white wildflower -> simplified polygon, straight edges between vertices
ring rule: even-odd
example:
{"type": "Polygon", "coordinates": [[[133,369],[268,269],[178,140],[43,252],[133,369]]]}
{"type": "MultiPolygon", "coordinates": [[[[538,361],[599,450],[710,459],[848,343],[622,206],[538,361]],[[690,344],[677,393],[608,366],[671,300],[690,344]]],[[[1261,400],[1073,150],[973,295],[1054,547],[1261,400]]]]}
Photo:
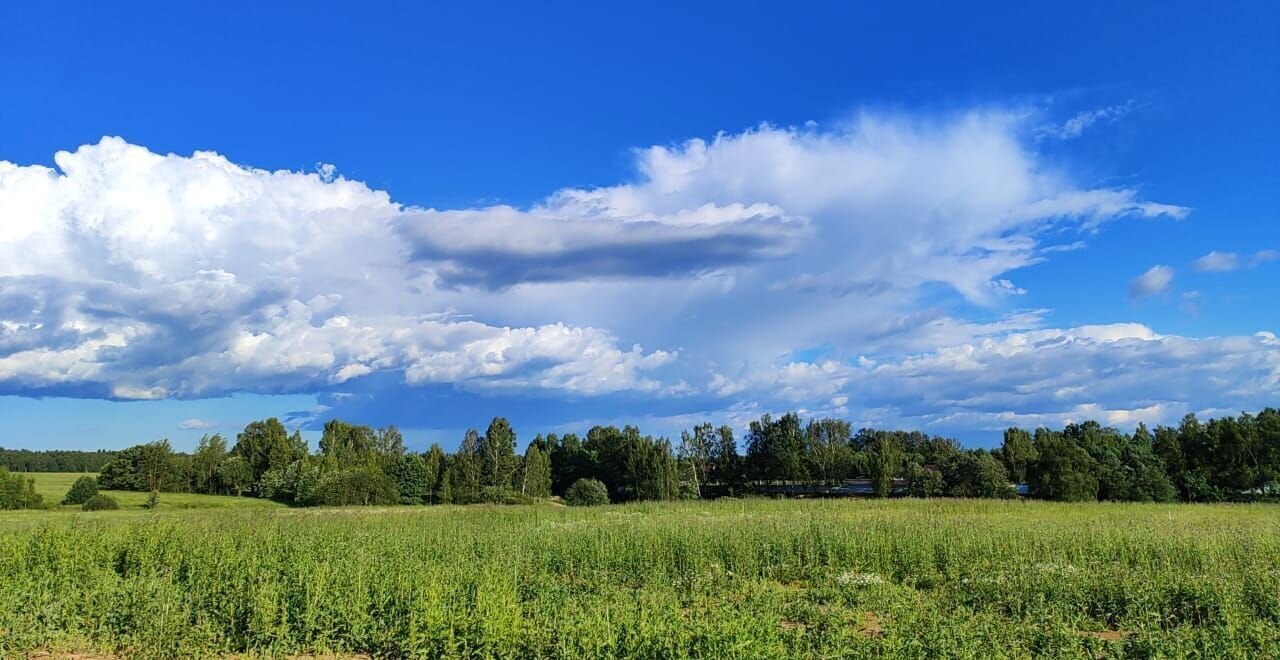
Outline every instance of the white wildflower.
{"type": "Polygon", "coordinates": [[[873,573],[861,573],[853,571],[849,571],[841,574],[837,578],[837,582],[843,586],[864,587],[882,584],[886,581],[880,575],[873,573]]]}

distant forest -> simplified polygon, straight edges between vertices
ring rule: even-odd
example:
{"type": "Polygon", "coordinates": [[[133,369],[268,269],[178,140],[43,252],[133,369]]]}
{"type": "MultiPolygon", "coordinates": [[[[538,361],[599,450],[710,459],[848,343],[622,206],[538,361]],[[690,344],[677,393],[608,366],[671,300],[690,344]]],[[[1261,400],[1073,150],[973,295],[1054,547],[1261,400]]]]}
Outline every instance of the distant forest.
{"type": "Polygon", "coordinates": [[[37,451],[21,449],[6,449],[0,446],[0,466],[6,466],[13,472],[98,472],[116,456],[117,452],[104,450],[92,451],[58,450],[45,450],[37,451]]]}
{"type": "Polygon", "coordinates": [[[311,452],[298,432],[291,433],[275,418],[249,423],[231,446],[221,435],[206,435],[192,454],[175,453],[167,441],[150,442],[117,452],[0,450],[0,463],[15,471],[97,471],[102,489],[207,493],[269,498],[297,506],[370,504],[511,503],[584,492],[583,483],[605,492],[611,501],[686,499],[759,494],[839,493],[841,485],[855,484],[870,496],[1009,498],[1019,494],[1059,501],[1236,501],[1268,499],[1280,494],[1280,410],[1269,408],[1258,414],[1201,421],[1190,414],[1177,426],[1139,427],[1130,435],[1091,421],[1056,429],[1007,429],[999,450],[965,449],[955,440],[911,431],[853,430],[849,422],[831,418],[804,421],[794,413],[752,421],[741,448],[731,427],[699,424],[674,441],[641,433],[637,427],[595,426],[584,435],[537,435],[519,456],[516,432],[505,418],[495,418],[483,433],[469,429],[454,454],[433,445],[423,453],[408,452],[396,427],[376,429],[335,420],[326,422],[317,452],[311,452]]]}

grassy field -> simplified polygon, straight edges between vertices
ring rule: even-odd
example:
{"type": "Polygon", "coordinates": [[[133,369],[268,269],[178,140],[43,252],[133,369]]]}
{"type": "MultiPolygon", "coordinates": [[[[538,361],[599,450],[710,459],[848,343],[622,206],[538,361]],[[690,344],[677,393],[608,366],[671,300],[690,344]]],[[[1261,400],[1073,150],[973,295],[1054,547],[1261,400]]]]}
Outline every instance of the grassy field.
{"type": "Polygon", "coordinates": [[[544,506],[289,510],[121,511],[110,514],[18,512],[0,516],[0,655],[20,656],[34,649],[87,651],[124,657],[280,656],[303,653],[365,653],[380,657],[709,657],[713,658],[956,657],[1277,657],[1280,646],[1280,508],[1273,506],[1122,505],[984,501],[743,501],[578,508],[544,506]]]}
{"type": "MultiPolygon", "coordinates": [[[[253,498],[177,493],[161,493],[158,509],[248,508],[281,507],[272,501],[253,498]]],[[[79,511],[79,506],[60,506],[60,503],[75,480],[84,475],[80,473],[24,473],[25,476],[35,479],[36,491],[41,494],[46,504],[67,511],[79,511]]],[[[107,490],[102,492],[116,499],[123,509],[141,509],[148,498],[148,492],[114,491],[107,490]]]]}

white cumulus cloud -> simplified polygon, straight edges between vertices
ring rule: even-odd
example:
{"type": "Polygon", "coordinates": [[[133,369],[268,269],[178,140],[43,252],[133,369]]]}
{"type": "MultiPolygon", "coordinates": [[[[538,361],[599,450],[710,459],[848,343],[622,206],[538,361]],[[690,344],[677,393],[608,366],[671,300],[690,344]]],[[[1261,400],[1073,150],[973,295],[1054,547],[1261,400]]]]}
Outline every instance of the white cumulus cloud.
{"type": "MultiPolygon", "coordinates": [[[[1141,198],[1134,188],[1092,186],[1056,168],[1035,149],[1034,131],[1019,113],[979,110],[940,117],[868,113],[829,128],[770,126],[635,150],[635,179],[609,187],[560,189],[531,205],[441,209],[406,205],[321,163],[312,173],[254,169],[212,152],[162,155],[114,137],[54,155],[55,168],[0,162],[0,393],[138,398],[218,396],[232,392],[315,392],[389,373],[406,387],[453,385],[476,392],[546,391],[589,396],[621,392],[751,399],[765,406],[780,402],[808,409],[915,411],[863,388],[926,382],[894,376],[929,357],[951,360],[946,373],[969,373],[1015,337],[1039,331],[1045,310],[1010,310],[961,318],[957,309],[993,310],[1027,292],[1013,272],[1081,244],[1076,237],[1122,218],[1184,217],[1187,208],[1141,198]],[[780,358],[811,346],[830,346],[829,357],[812,363],[780,358]]],[[[1071,341],[1162,341],[1125,325],[1066,332],[1071,341]]],[[[1172,268],[1143,275],[1142,296],[1168,288],[1172,268]]]]}
{"type": "Polygon", "coordinates": [[[619,349],[607,330],[559,326],[511,327],[451,319],[414,280],[416,270],[405,261],[409,249],[395,228],[406,212],[385,193],[344,178],[327,166],[318,173],[270,172],[237,165],[216,154],[160,155],[114,137],[54,156],[57,169],[0,163],[0,390],[21,393],[52,391],[94,396],[143,399],[216,395],[233,391],[309,391],[380,370],[404,372],[406,380],[504,381],[590,393],[653,386],[640,372],[670,361],[670,353],[619,349]]]}

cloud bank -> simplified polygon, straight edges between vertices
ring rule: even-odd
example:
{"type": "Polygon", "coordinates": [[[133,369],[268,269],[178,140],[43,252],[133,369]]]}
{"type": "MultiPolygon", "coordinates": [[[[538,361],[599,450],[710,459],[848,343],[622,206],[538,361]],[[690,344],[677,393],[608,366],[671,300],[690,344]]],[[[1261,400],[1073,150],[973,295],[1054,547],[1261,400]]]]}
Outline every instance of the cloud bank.
{"type": "MultiPolygon", "coordinates": [[[[135,399],[208,397],[240,392],[338,392],[392,379],[406,389],[447,387],[492,396],[614,397],[628,393],[743,409],[787,406],[930,421],[984,424],[1001,415],[1064,415],[1081,406],[1117,414],[1130,401],[1173,409],[1197,393],[1182,390],[1137,398],[1123,387],[1095,389],[1095,400],[1054,397],[1141,356],[1168,366],[1182,352],[1253,357],[1211,375],[1255,393],[1274,390],[1274,338],[1171,339],[1134,325],[1046,331],[1043,310],[999,311],[1026,293],[1016,271],[1081,246],[1077,236],[1126,218],[1184,217],[1185,207],[1142,199],[1134,188],[1089,186],[1051,165],[1036,149],[1035,131],[1020,112],[980,110],[940,117],[866,113],[834,127],[768,126],[635,150],[635,179],[604,188],[562,188],[531,204],[439,209],[406,204],[324,166],[315,172],[267,171],[232,162],[218,153],[158,154],[115,137],[54,155],[55,168],[0,162],[0,393],[135,399]],[[1059,364],[1073,376],[1043,377],[1059,364]],[[1025,374],[994,381],[987,371],[1025,374]]],[[[1168,289],[1173,270],[1160,265],[1134,281],[1130,294],[1143,298],[1168,289]]]]}

